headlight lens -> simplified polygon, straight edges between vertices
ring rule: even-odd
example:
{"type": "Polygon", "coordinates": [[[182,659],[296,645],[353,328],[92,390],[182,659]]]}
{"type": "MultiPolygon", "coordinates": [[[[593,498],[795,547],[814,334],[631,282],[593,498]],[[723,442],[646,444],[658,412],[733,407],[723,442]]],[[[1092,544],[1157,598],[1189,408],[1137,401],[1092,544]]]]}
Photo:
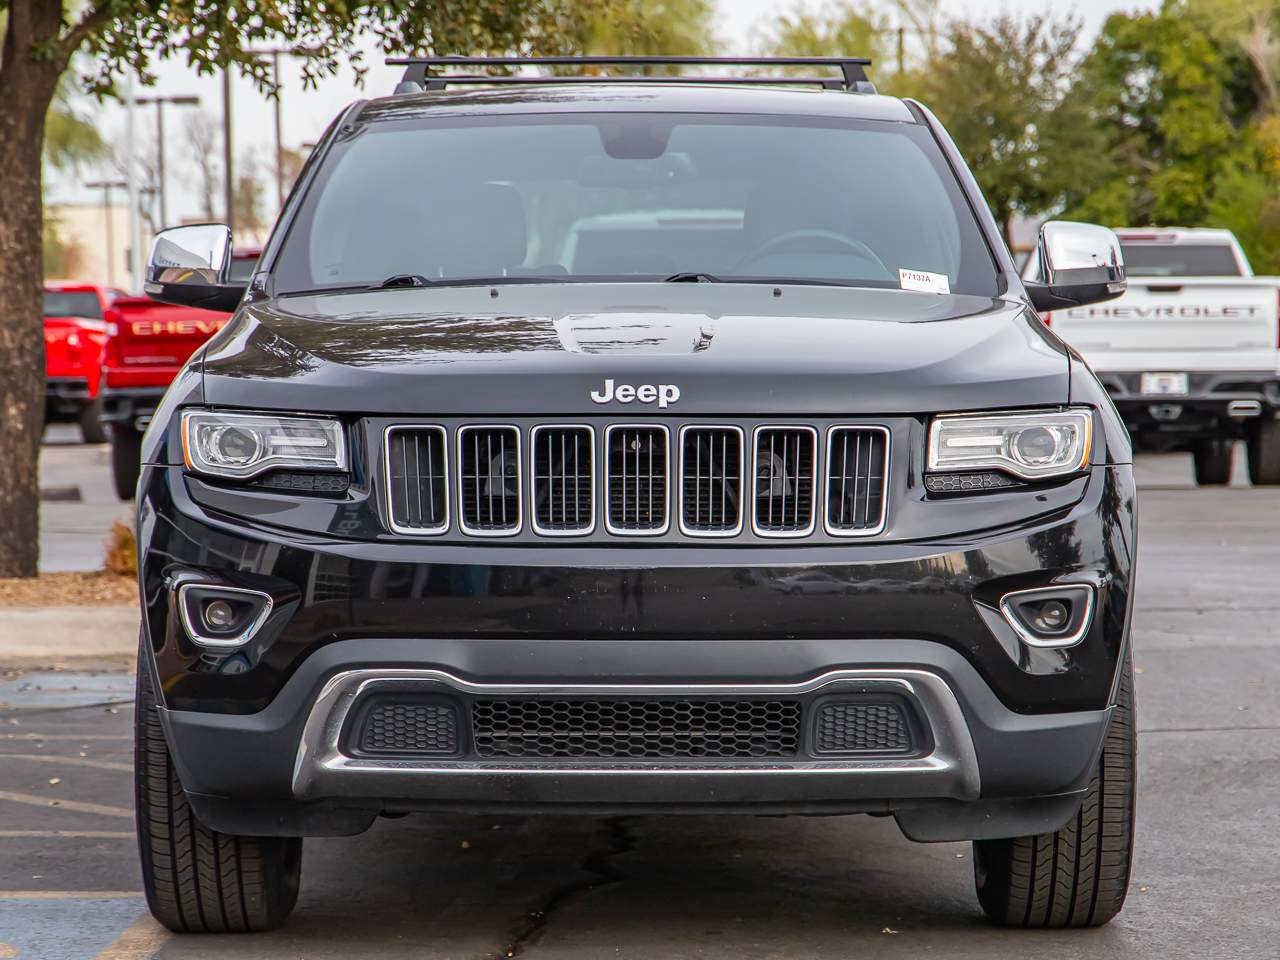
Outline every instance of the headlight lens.
{"type": "Polygon", "coordinates": [[[189,411],[183,414],[183,442],[185,462],[191,470],[204,474],[229,478],[248,479],[270,469],[287,468],[310,470],[347,470],[344,436],[340,422],[331,419],[189,411]]]}
{"type": "Polygon", "coordinates": [[[930,431],[928,465],[929,471],[951,471],[996,468],[1027,480],[1037,480],[1076,473],[1089,463],[1093,412],[1086,407],[1062,411],[980,415],[943,416],[934,419],[930,431]]]}

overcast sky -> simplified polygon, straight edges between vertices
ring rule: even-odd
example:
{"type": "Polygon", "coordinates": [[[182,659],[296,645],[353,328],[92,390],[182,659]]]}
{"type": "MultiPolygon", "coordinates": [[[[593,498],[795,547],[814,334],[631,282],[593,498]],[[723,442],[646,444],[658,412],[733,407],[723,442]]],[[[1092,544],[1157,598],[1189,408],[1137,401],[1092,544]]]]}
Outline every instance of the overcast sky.
{"type": "MultiPolygon", "coordinates": [[[[167,107],[165,118],[169,221],[198,215],[197,199],[192,185],[196,172],[182,132],[184,113],[200,109],[220,124],[222,113],[221,79],[216,77],[198,77],[181,60],[157,64],[158,90],[168,94],[197,94],[203,103],[198,107],[167,107]]],[[[366,59],[371,65],[363,91],[355,86],[349,70],[309,91],[303,91],[296,69],[284,68],[283,123],[285,145],[295,148],[318,137],[335,114],[354,99],[391,93],[401,71],[381,65],[379,56],[371,54],[366,59]]],[[[268,183],[273,185],[274,141],[272,107],[249,82],[237,77],[233,85],[234,144],[238,158],[250,151],[259,161],[268,183]]],[[[787,0],[717,0],[719,34],[726,52],[751,52],[752,39],[762,21],[780,11],[794,8],[787,0]]],[[[1028,15],[1050,8],[1049,0],[1006,0],[998,5],[976,0],[942,0],[947,9],[959,15],[991,16],[1002,10],[1028,15]]],[[[1075,11],[1084,21],[1086,34],[1092,36],[1111,12],[1152,8],[1156,0],[1074,0],[1075,11]]],[[[81,109],[92,114],[110,141],[119,146],[124,145],[124,110],[117,104],[98,105],[88,100],[81,109]]],[[[98,196],[80,186],[74,178],[62,177],[50,183],[50,200],[92,201],[98,196]]],[[[140,107],[137,114],[139,138],[149,148],[154,141],[155,107],[140,107]]],[[[267,216],[274,216],[274,187],[267,190],[267,216]]],[[[810,9],[820,9],[820,0],[809,0],[810,9]]]]}

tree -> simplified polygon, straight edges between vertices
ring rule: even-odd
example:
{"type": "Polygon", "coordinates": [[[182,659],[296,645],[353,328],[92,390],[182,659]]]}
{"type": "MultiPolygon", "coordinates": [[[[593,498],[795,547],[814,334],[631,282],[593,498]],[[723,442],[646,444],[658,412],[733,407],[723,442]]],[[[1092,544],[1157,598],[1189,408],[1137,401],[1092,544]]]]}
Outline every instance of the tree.
{"type": "Polygon", "coordinates": [[[83,165],[104,158],[107,152],[106,146],[99,132],[92,122],[84,118],[75,107],[73,78],[65,73],[60,80],[46,118],[46,129],[44,147],[44,160],[51,167],[58,170],[74,171],[83,165]]]}
{"type": "Polygon", "coordinates": [[[915,77],[904,80],[904,86],[936,112],[968,162],[1009,241],[1015,215],[1037,215],[1061,208],[1080,183],[1090,183],[1101,142],[1087,103],[1071,87],[1078,66],[1076,49],[1080,28],[1078,20],[1057,21],[1038,15],[1024,21],[1004,14],[987,25],[952,22],[938,52],[915,77]]]}
{"type": "Polygon", "coordinates": [[[249,151],[240,157],[233,196],[234,215],[233,219],[238,229],[253,237],[259,238],[268,225],[264,219],[264,201],[266,189],[262,176],[262,166],[257,156],[249,151]]]}
{"type": "Polygon", "coordinates": [[[1206,217],[1212,183],[1224,157],[1236,147],[1236,134],[1227,108],[1234,72],[1241,64],[1233,64],[1216,42],[1175,4],[1168,4],[1159,13],[1110,16],[1080,71],[1078,90],[1090,103],[1093,124],[1103,137],[1102,149],[1091,159],[1092,176],[1080,182],[1086,185],[1072,205],[1076,214],[1114,224],[1199,224],[1206,217]]]}
{"type": "Polygon", "coordinates": [[[192,112],[184,121],[184,132],[187,151],[197,170],[197,183],[202,215],[207,222],[217,220],[215,201],[222,181],[221,166],[218,159],[221,153],[221,137],[217,121],[206,111],[192,112]]]}
{"type": "Polygon", "coordinates": [[[892,30],[886,17],[873,11],[862,12],[847,0],[823,6],[820,13],[808,4],[799,3],[789,12],[780,15],[760,32],[758,44],[766,56],[826,56],[841,55],[868,56],[876,63],[886,59],[889,52],[889,36],[892,30]]]}
{"type": "Polygon", "coordinates": [[[36,572],[38,552],[38,448],[43,427],[44,388],[41,307],[42,244],[42,155],[49,107],[73,56],[83,51],[92,72],[85,80],[90,91],[111,93],[116,79],[133,68],[149,83],[151,60],[183,55],[198,72],[209,73],[233,65],[269,88],[268,63],[246,52],[255,45],[284,39],[316,51],[301,63],[306,81],[334,74],[345,59],[362,77],[365,66],[354,44],[361,36],[372,36],[386,50],[398,52],[472,53],[485,51],[570,52],[584,17],[605,15],[620,4],[617,0],[392,0],[334,3],[312,0],[0,0],[0,177],[6,193],[0,208],[0,518],[0,576],[33,576],[36,572]]]}
{"type": "Polygon", "coordinates": [[[600,8],[593,13],[578,18],[576,25],[566,32],[574,47],[588,54],[683,55],[708,55],[714,51],[716,43],[712,27],[714,13],[711,0],[625,0],[617,5],[600,8]]]}

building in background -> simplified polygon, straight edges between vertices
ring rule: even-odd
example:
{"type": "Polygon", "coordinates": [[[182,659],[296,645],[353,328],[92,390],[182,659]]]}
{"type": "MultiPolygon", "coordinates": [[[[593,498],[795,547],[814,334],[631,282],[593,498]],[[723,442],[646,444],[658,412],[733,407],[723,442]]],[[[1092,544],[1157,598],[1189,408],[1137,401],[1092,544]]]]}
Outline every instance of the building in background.
{"type": "MultiPolygon", "coordinates": [[[[80,280],[101,283],[127,290],[132,286],[129,274],[129,224],[127,203],[71,202],[45,204],[47,248],[51,237],[62,255],[46,264],[46,272],[50,278],[80,280]]],[[[151,239],[143,236],[144,245],[151,239]]]]}

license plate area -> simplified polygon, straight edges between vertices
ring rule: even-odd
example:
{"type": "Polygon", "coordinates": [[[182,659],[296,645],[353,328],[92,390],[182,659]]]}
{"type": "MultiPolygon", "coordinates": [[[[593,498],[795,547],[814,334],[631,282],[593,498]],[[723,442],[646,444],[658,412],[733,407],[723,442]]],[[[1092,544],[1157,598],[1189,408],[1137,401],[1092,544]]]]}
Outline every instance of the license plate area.
{"type": "Polygon", "coordinates": [[[1140,392],[1144,395],[1164,396],[1185,395],[1189,392],[1188,373],[1157,372],[1159,373],[1142,373],[1140,380],[1140,392]]]}

